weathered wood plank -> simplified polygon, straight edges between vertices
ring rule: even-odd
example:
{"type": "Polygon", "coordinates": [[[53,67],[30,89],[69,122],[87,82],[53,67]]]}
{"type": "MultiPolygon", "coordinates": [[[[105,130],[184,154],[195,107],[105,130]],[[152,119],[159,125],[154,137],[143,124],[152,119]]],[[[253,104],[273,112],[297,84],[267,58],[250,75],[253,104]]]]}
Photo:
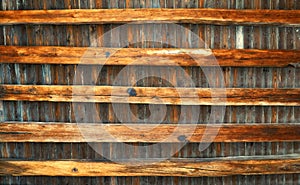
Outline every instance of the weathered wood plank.
{"type": "Polygon", "coordinates": [[[41,64],[76,64],[123,65],[140,65],[163,66],[172,66],[176,65],[183,66],[219,66],[250,67],[284,67],[298,63],[300,58],[300,52],[297,50],[268,50],[246,49],[234,49],[230,50],[226,49],[216,49],[212,50],[204,49],[194,49],[154,48],[149,48],[145,49],[141,48],[124,48],[120,49],[116,48],[97,48],[75,47],[36,46],[31,47],[15,46],[0,46],[0,63],[18,63],[41,64]]]}
{"type": "Polygon", "coordinates": [[[182,176],[187,177],[210,176],[250,175],[273,174],[283,174],[300,173],[300,160],[299,155],[288,155],[286,156],[270,156],[248,157],[233,157],[198,159],[172,159],[159,162],[157,159],[120,161],[123,163],[121,163],[102,161],[18,161],[6,160],[0,161],[0,175],[29,176],[182,176]]]}
{"type": "Polygon", "coordinates": [[[0,101],[0,123],[1,123],[5,120],[4,117],[4,112],[3,101],[0,101]]]}
{"type": "Polygon", "coordinates": [[[0,24],[4,25],[11,24],[91,24],[122,23],[137,22],[141,23],[146,22],[152,22],[182,23],[205,24],[230,25],[234,24],[243,25],[257,25],[266,24],[275,25],[296,26],[300,25],[300,10],[245,10],[211,9],[95,9],[91,10],[83,9],[74,9],[72,10],[29,10],[7,11],[0,11],[0,24]]]}
{"type": "Polygon", "coordinates": [[[224,89],[220,88],[182,88],[160,87],[139,87],[109,86],[82,86],[46,85],[0,85],[0,100],[19,101],[41,101],[64,102],[90,102],[113,103],[125,103],[148,104],[162,104],[185,105],[247,105],[288,106],[300,106],[300,88],[284,89],[264,88],[260,89],[244,88],[228,88],[224,89]]]}
{"type": "Polygon", "coordinates": [[[144,124],[126,124],[126,125],[118,123],[108,124],[93,124],[81,123],[78,125],[75,123],[33,123],[8,122],[0,124],[0,140],[3,142],[75,142],[73,143],[82,142],[142,142],[146,143],[167,142],[184,142],[179,138],[186,138],[186,142],[204,142],[208,141],[219,142],[261,142],[294,141],[300,141],[300,124],[245,124],[241,125],[235,124],[225,124],[221,125],[215,124],[202,125],[188,124],[162,124],[158,125],[144,124]],[[208,140],[201,140],[206,130],[207,136],[204,138],[208,140]],[[217,131],[218,135],[214,136],[217,131]]]}

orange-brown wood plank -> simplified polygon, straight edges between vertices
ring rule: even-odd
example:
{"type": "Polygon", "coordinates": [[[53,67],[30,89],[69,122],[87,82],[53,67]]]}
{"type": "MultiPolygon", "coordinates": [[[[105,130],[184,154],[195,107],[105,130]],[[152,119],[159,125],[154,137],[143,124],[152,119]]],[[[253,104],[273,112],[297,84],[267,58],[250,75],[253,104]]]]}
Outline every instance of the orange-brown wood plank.
{"type": "Polygon", "coordinates": [[[92,9],[75,9],[71,10],[29,10],[7,11],[0,11],[0,24],[4,25],[11,24],[91,24],[123,23],[136,22],[140,23],[147,22],[153,23],[154,22],[181,23],[206,24],[229,25],[235,24],[244,25],[257,25],[266,24],[275,25],[296,26],[300,26],[300,10],[245,10],[211,9],[92,9]]]}
{"type": "Polygon", "coordinates": [[[205,142],[209,141],[218,142],[255,142],[300,141],[300,124],[245,124],[241,125],[237,124],[209,124],[205,125],[185,124],[162,124],[158,125],[148,124],[121,124],[117,123],[109,124],[67,123],[38,123],[30,122],[26,123],[14,122],[6,122],[0,124],[0,138],[1,142],[76,142],[136,142],[151,143],[162,142],[183,142],[180,138],[187,138],[183,141],[194,142],[205,142]],[[205,140],[201,140],[205,132],[206,135],[205,140]],[[218,134],[215,136],[216,131],[218,134]]]}
{"type": "Polygon", "coordinates": [[[160,87],[137,87],[113,86],[76,86],[54,85],[0,85],[0,100],[19,101],[41,101],[64,102],[88,102],[111,103],[124,103],[147,104],[161,104],[184,105],[254,105],[277,106],[300,106],[300,88],[283,89],[267,88],[224,88],[226,89],[218,88],[182,88],[160,87]]]}
{"type": "Polygon", "coordinates": [[[205,158],[187,159],[172,159],[159,162],[157,159],[139,160],[121,161],[123,163],[102,161],[73,161],[20,161],[6,160],[0,161],[0,175],[27,176],[180,176],[187,177],[210,176],[250,175],[275,174],[283,174],[300,173],[300,160],[299,155],[295,154],[296,155],[276,156],[262,156],[256,157],[252,156],[242,157],[205,158]]]}
{"type": "Polygon", "coordinates": [[[75,47],[40,46],[25,47],[23,46],[0,46],[0,63],[17,63],[40,64],[83,64],[116,65],[140,65],[163,66],[173,66],[177,65],[182,66],[223,66],[246,67],[285,67],[299,63],[300,57],[300,52],[297,50],[268,50],[246,49],[234,49],[230,50],[224,49],[216,49],[212,50],[204,49],[189,49],[159,48],[124,48],[120,49],[116,48],[97,48],[75,47]]]}

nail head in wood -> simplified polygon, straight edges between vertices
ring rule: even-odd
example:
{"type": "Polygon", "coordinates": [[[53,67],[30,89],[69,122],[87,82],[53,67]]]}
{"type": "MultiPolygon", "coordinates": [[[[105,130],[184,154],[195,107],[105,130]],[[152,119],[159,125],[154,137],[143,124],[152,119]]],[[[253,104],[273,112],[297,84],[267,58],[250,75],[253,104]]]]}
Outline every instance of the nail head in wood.
{"type": "Polygon", "coordinates": [[[128,88],[128,90],[127,91],[130,96],[136,96],[137,94],[135,89],[133,88],[128,88]]]}

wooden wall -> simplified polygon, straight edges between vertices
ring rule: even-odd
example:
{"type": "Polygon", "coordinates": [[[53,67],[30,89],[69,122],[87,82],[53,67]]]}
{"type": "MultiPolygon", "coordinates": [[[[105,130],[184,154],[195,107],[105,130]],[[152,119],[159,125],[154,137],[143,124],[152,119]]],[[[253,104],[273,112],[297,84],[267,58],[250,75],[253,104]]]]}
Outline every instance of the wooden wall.
{"type": "MultiPolygon", "coordinates": [[[[33,176],[12,176],[4,174],[12,174],[0,168],[0,184],[191,184],[300,184],[299,168],[300,140],[299,132],[295,132],[296,139],[271,141],[267,142],[256,140],[245,142],[215,142],[202,152],[198,151],[199,142],[189,142],[178,152],[174,155],[172,159],[187,158],[199,158],[223,160],[227,157],[244,156],[249,160],[262,155],[262,159],[283,160],[287,157],[294,156],[290,167],[291,173],[287,174],[282,170],[278,175],[266,173],[254,175],[234,173],[225,177],[204,177],[200,174],[195,177],[190,177],[179,175],[163,176],[150,174],[125,177],[115,175],[88,177],[78,177],[70,175],[55,177],[51,177],[53,168],[49,168],[48,176],[41,176],[37,174],[33,176]]],[[[189,48],[197,46],[197,48],[227,49],[300,50],[300,26],[257,25],[253,26],[197,24],[188,24],[182,23],[181,25],[195,33],[204,41],[207,45],[195,44],[189,39],[176,43],[182,48],[189,48]]],[[[129,1],[84,0],[2,0],[0,4],[1,10],[84,9],[141,8],[212,8],[235,9],[267,9],[296,10],[300,9],[300,2],[296,0],[224,0],[220,1],[210,0],[189,1],[159,0],[146,1],[138,0],[129,1]]],[[[116,27],[121,24],[74,24],[68,25],[42,24],[21,24],[7,25],[1,24],[0,29],[0,45],[9,46],[59,46],[88,47],[95,39],[98,47],[120,47],[120,43],[114,41],[106,42],[96,39],[107,31],[116,27]]],[[[91,161],[107,161],[103,157],[94,151],[87,143],[81,142],[7,142],[0,142],[0,151],[1,165],[8,165],[4,161],[39,161],[58,160],[76,161],[84,159],[91,161]]],[[[222,67],[226,88],[286,88],[295,89],[300,88],[300,68],[289,66],[278,67],[222,67]]],[[[73,79],[76,68],[76,64],[46,64],[6,63],[1,60],[0,69],[0,84],[25,85],[74,85],[73,79]]],[[[77,122],[71,102],[39,101],[16,101],[4,99],[0,104],[0,108],[3,112],[0,116],[1,122],[14,122],[18,125],[22,122],[65,122],[72,123],[77,122]]],[[[237,105],[227,106],[223,123],[239,125],[257,123],[292,124],[300,123],[300,115],[299,98],[296,93],[294,102],[298,102],[298,106],[277,106],[245,105],[241,106],[237,105]]],[[[140,27],[131,25],[126,32],[114,37],[125,42],[129,48],[168,48],[169,38],[178,38],[175,36],[186,33],[175,33],[168,24],[151,24],[140,27]],[[142,42],[143,37],[152,38],[154,29],[160,30],[161,36],[161,43],[142,42]],[[142,28],[147,35],[140,35],[142,28]]],[[[75,103],[82,111],[82,122],[94,123],[92,122],[118,123],[111,103],[95,103],[100,116],[97,118],[84,116],[89,109],[90,103],[75,103]]],[[[140,71],[160,70],[161,74],[172,77],[172,83],[184,88],[186,84],[176,77],[176,69],[171,67],[133,66],[129,69],[130,74],[119,83],[123,86],[131,86],[135,77],[140,71]]],[[[100,79],[88,85],[113,85],[113,81],[118,73],[124,66],[103,66],[100,79]]],[[[114,156],[124,158],[128,155],[126,148],[120,148],[120,143],[97,143],[98,147],[105,151],[107,156],[114,156]]],[[[205,88],[209,85],[199,67],[188,66],[182,68],[191,75],[197,87],[205,88]]],[[[147,155],[159,158],[162,151],[170,150],[177,147],[178,143],[161,143],[161,151],[141,150],[134,150],[136,158],[147,155]]],[[[181,107],[186,106],[187,110],[192,108],[188,105],[167,105],[167,117],[162,121],[166,124],[177,123],[181,107]]],[[[131,110],[138,118],[143,119],[149,116],[148,106],[143,104],[131,104],[131,110]]],[[[139,81],[138,86],[155,87],[169,86],[170,84],[155,78],[139,81]]],[[[208,123],[211,105],[200,105],[200,111],[199,124],[208,123]]],[[[135,117],[130,117],[129,113],[124,110],[125,122],[134,123],[139,123],[135,117]]],[[[148,143],[132,143],[133,146],[146,146],[148,143]]],[[[39,168],[41,164],[32,164],[32,168],[39,168]]],[[[268,163],[261,163],[265,167],[268,163]]],[[[288,164],[287,160],[281,162],[288,164]]],[[[99,74],[90,74],[94,76],[99,74]]]]}

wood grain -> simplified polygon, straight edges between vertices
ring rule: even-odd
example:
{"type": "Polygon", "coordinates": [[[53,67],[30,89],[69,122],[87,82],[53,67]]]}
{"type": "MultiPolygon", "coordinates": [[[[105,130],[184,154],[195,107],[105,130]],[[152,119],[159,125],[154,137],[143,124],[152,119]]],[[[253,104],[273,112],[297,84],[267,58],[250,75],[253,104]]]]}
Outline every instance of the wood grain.
{"type": "Polygon", "coordinates": [[[17,63],[40,64],[69,64],[102,65],[129,65],[162,66],[222,66],[226,67],[230,66],[235,67],[285,67],[299,63],[300,53],[298,50],[268,50],[246,49],[215,49],[211,50],[207,49],[185,49],[163,48],[112,48],[98,48],[76,47],[38,46],[32,46],[28,47],[20,46],[0,46],[0,63],[17,63]]]}
{"type": "Polygon", "coordinates": [[[274,25],[295,26],[299,26],[300,22],[300,10],[239,10],[217,9],[150,9],[147,8],[143,9],[83,9],[61,10],[28,10],[6,11],[0,11],[0,24],[4,25],[15,24],[105,24],[138,22],[139,23],[166,23],[182,23],[205,24],[228,25],[260,25],[265,24],[274,25]]]}
{"type": "Polygon", "coordinates": [[[0,85],[0,100],[13,101],[40,101],[63,102],[88,102],[111,103],[125,103],[148,104],[161,104],[184,105],[252,105],[275,106],[300,106],[300,88],[285,89],[265,88],[256,89],[250,88],[183,88],[161,87],[136,87],[114,86],[76,86],[54,85],[0,85]]]}
{"type": "Polygon", "coordinates": [[[167,142],[205,142],[209,141],[218,142],[255,142],[300,141],[300,124],[245,124],[241,125],[235,124],[205,124],[201,125],[189,124],[161,124],[157,125],[149,123],[150,124],[138,124],[128,123],[124,124],[116,123],[107,124],[75,123],[53,123],[49,122],[45,123],[39,122],[30,122],[26,123],[18,122],[6,122],[0,124],[0,140],[3,142],[70,142],[74,143],[85,142],[133,142],[146,143],[167,142]],[[207,135],[204,140],[202,138],[205,132],[207,135]],[[182,141],[181,138],[186,138],[182,141]]]}
{"type": "Polygon", "coordinates": [[[283,174],[300,173],[300,160],[299,155],[276,156],[234,157],[213,158],[179,159],[172,159],[159,162],[160,161],[154,159],[140,160],[118,161],[122,163],[102,161],[54,161],[18,161],[6,160],[0,161],[0,175],[29,176],[177,176],[188,177],[211,176],[249,175],[276,174],[283,174]]]}

